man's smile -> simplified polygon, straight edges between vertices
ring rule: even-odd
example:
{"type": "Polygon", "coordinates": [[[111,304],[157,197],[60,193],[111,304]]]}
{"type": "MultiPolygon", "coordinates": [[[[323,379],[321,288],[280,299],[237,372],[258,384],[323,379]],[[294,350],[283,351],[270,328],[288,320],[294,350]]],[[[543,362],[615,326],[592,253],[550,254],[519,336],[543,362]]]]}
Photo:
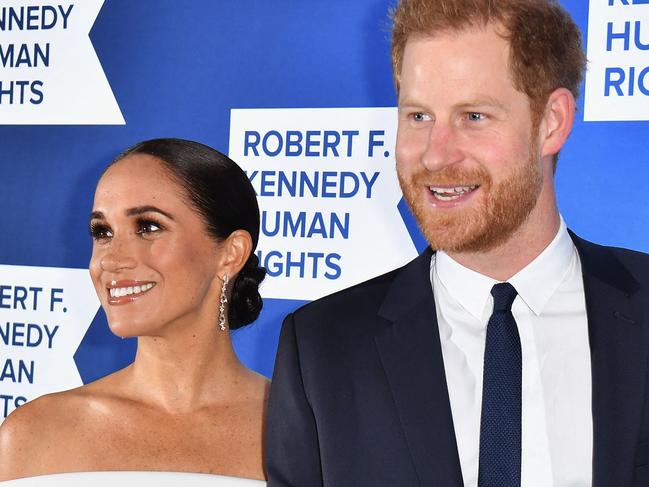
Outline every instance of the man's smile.
{"type": "Polygon", "coordinates": [[[477,189],[480,185],[468,185],[464,186],[429,186],[429,189],[434,198],[443,201],[452,201],[456,200],[460,198],[464,195],[472,192],[477,189]]]}

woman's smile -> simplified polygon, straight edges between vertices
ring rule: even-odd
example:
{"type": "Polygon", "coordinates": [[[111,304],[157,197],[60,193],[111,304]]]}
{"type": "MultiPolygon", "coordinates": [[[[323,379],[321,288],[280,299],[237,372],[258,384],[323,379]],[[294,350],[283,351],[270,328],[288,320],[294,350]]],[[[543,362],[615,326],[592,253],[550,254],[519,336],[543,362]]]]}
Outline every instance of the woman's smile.
{"type": "Polygon", "coordinates": [[[123,280],[117,281],[113,280],[107,288],[108,296],[107,298],[110,305],[115,305],[126,304],[140,298],[154,287],[155,287],[156,283],[151,281],[129,280],[123,280]]]}

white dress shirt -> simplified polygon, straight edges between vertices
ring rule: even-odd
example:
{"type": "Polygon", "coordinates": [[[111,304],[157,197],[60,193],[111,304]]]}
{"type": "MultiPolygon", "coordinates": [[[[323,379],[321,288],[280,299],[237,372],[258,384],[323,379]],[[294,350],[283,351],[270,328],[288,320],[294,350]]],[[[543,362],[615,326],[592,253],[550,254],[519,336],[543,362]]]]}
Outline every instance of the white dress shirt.
{"type": "MultiPolygon", "coordinates": [[[[562,219],[560,229],[550,245],[528,265],[509,280],[518,293],[511,310],[517,323],[522,349],[522,448],[521,487],[586,487],[592,484],[592,431],[590,354],[583,282],[579,257],[562,219]]],[[[483,374],[483,361],[487,322],[493,310],[492,286],[498,282],[462,266],[442,251],[436,253],[431,262],[431,281],[433,288],[446,377],[464,486],[477,487],[483,374]]]]}

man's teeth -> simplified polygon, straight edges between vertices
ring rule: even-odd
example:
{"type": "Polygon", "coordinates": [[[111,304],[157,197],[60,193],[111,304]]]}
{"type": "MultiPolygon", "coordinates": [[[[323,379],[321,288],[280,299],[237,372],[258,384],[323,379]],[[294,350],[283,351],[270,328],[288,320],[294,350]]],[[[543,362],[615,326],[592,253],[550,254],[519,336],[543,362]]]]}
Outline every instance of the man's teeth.
{"type": "Polygon", "coordinates": [[[458,198],[462,195],[470,192],[476,189],[478,185],[472,185],[470,186],[444,187],[435,187],[433,186],[429,187],[430,190],[436,198],[445,201],[449,201],[454,200],[458,198]]]}
{"type": "Polygon", "coordinates": [[[111,297],[119,297],[136,294],[139,294],[147,291],[154,287],[155,283],[149,283],[139,286],[133,286],[117,288],[110,288],[109,291],[111,297]]]}

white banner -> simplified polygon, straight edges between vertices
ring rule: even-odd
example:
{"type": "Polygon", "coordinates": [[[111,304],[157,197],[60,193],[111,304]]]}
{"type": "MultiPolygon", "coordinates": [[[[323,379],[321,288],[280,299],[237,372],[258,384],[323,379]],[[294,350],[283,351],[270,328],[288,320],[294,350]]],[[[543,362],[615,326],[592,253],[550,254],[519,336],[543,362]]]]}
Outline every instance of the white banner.
{"type": "Polygon", "coordinates": [[[90,0],[59,2],[36,0],[3,0],[0,7],[0,124],[30,124],[34,125],[79,124],[126,124],[89,38],[89,32],[105,0],[90,0]]]}
{"type": "Polygon", "coordinates": [[[86,269],[55,268],[0,265],[0,422],[17,407],[30,400],[44,394],[81,386],[82,382],[73,357],[99,307],[99,302],[86,269]]]}
{"type": "Polygon", "coordinates": [[[588,45],[587,52],[589,62],[586,77],[584,119],[588,121],[628,121],[649,120],[649,0],[590,0],[589,7],[588,45]]]}
{"type": "Polygon", "coordinates": [[[236,109],[231,111],[230,142],[230,157],[245,169],[257,193],[261,211],[261,233],[258,249],[261,265],[267,268],[268,276],[261,289],[262,295],[269,298],[312,300],[345,288],[404,264],[417,254],[397,207],[401,194],[395,170],[394,150],[397,122],[396,108],[335,108],[307,109],[236,109]]]}

